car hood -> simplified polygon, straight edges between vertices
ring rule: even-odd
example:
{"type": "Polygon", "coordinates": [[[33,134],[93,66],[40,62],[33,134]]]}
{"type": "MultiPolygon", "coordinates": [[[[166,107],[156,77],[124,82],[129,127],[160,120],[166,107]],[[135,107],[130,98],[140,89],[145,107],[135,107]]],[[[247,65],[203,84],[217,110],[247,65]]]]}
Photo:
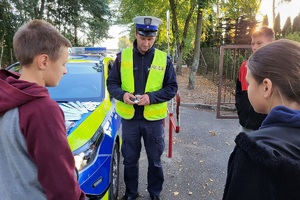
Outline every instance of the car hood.
{"type": "Polygon", "coordinates": [[[59,103],[59,105],[63,111],[65,116],[65,122],[67,131],[67,135],[70,135],[85,119],[89,117],[94,110],[99,106],[100,102],[83,102],[75,101],[77,102],[59,103]]]}

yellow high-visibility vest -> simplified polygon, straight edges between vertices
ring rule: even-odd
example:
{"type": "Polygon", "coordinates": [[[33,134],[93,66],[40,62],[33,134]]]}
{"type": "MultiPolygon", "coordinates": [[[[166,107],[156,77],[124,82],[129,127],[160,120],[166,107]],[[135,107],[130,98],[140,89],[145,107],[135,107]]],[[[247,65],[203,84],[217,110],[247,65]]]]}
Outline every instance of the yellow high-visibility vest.
{"type": "MultiPolygon", "coordinates": [[[[167,60],[167,54],[157,49],[155,49],[154,57],[150,68],[149,73],[146,84],[145,93],[149,92],[153,92],[161,89],[163,85],[163,81],[165,73],[167,60]]],[[[132,93],[134,92],[134,85],[133,62],[133,48],[127,48],[122,51],[121,58],[121,77],[122,83],[121,88],[125,91],[132,93]]],[[[167,116],[167,101],[162,103],[154,104],[144,106],[144,116],[146,120],[152,121],[162,119],[167,116]]],[[[127,104],[121,101],[117,101],[116,107],[116,111],[122,118],[127,119],[132,119],[134,115],[134,109],[133,105],[127,104]]]]}

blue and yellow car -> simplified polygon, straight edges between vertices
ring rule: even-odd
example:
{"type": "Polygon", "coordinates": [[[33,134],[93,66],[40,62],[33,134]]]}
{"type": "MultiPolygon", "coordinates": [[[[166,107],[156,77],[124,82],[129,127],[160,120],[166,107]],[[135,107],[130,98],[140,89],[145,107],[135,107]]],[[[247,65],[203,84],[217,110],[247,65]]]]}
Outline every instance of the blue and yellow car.
{"type": "MultiPolygon", "coordinates": [[[[78,170],[78,179],[80,186],[90,199],[114,200],[118,198],[119,170],[121,139],[120,133],[121,119],[116,113],[115,108],[115,100],[109,96],[106,86],[106,79],[113,62],[113,58],[102,56],[103,48],[81,48],[82,54],[70,54],[70,59],[66,65],[68,73],[62,79],[57,87],[49,88],[50,97],[58,103],[64,112],[66,121],[67,136],[69,144],[73,152],[77,170],[78,170]]],[[[17,63],[7,68],[10,70],[20,72],[20,65],[17,63]]]]}

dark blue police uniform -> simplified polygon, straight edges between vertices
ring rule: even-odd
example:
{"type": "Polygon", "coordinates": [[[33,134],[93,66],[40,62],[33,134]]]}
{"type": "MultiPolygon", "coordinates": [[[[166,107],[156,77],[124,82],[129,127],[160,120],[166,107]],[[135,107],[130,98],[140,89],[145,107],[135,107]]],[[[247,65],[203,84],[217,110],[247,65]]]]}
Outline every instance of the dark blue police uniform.
{"type": "MultiPolygon", "coordinates": [[[[139,165],[139,161],[142,144],[141,143],[141,138],[143,138],[145,148],[148,160],[148,172],[147,176],[148,180],[148,191],[151,195],[155,196],[160,194],[164,180],[163,171],[161,163],[161,156],[164,150],[165,145],[164,138],[164,133],[163,120],[151,121],[146,120],[143,115],[144,106],[134,105],[135,111],[134,117],[130,120],[122,119],[122,137],[123,141],[122,146],[122,154],[124,158],[124,179],[126,186],[126,195],[130,197],[138,194],[139,165]]],[[[150,67],[154,56],[155,48],[151,47],[144,55],[140,53],[137,48],[137,42],[134,41],[133,55],[134,79],[135,94],[144,94],[147,79],[150,67]]],[[[171,100],[176,94],[178,87],[174,68],[170,58],[168,56],[167,63],[162,89],[148,94],[150,100],[150,104],[161,103],[171,100]]],[[[121,53],[118,53],[115,61],[107,81],[108,90],[112,97],[113,97],[120,101],[123,101],[123,96],[126,91],[121,90],[121,76],[120,72],[121,62],[121,53]]]]}

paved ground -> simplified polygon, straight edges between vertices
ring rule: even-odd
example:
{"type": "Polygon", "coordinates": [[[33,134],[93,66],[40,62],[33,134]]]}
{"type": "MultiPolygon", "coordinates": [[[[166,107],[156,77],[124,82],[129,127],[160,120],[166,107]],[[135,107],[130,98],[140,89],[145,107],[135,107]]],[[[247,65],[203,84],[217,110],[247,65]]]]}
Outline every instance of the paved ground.
{"type": "MultiPolygon", "coordinates": [[[[165,176],[164,190],[162,194],[163,200],[221,200],[226,176],[227,164],[228,158],[234,147],[234,139],[239,130],[238,121],[235,119],[216,119],[216,111],[207,109],[199,109],[187,107],[181,107],[180,114],[181,118],[180,133],[173,133],[173,147],[172,158],[168,158],[168,129],[165,130],[166,136],[166,149],[162,157],[165,176]]],[[[146,200],[150,199],[147,190],[146,192],[147,184],[146,177],[147,161],[144,149],[143,148],[140,161],[140,174],[139,191],[142,196],[139,200],[145,199],[146,200]]],[[[121,198],[124,193],[123,170],[123,166],[121,162],[120,181],[120,187],[119,194],[121,198]]],[[[166,127],[169,126],[167,121],[166,127]]]]}

